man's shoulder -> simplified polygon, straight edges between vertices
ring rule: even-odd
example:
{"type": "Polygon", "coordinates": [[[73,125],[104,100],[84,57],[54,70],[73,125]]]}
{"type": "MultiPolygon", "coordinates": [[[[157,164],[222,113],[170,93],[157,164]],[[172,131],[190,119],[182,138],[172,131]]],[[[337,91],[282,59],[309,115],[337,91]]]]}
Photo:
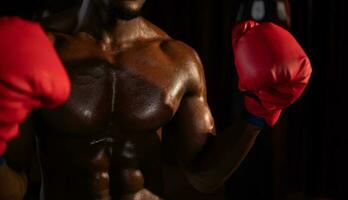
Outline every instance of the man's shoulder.
{"type": "Polygon", "coordinates": [[[186,77],[186,82],[187,86],[186,88],[189,92],[196,93],[201,93],[204,89],[204,83],[205,85],[204,76],[204,72],[202,64],[197,52],[190,46],[184,42],[172,38],[166,33],[162,30],[150,22],[144,19],[147,24],[152,29],[159,33],[160,37],[159,42],[160,40],[159,46],[164,55],[167,57],[176,69],[176,71],[186,77]]]}
{"type": "Polygon", "coordinates": [[[171,40],[162,40],[160,46],[162,51],[170,58],[172,58],[172,61],[175,62],[181,66],[196,67],[200,67],[201,63],[200,59],[196,51],[192,47],[185,43],[179,40],[169,39],[171,40]]]}
{"type": "Polygon", "coordinates": [[[42,19],[40,23],[45,30],[46,32],[50,32],[53,34],[57,33],[70,35],[71,33],[72,35],[75,30],[77,25],[77,11],[74,7],[74,9],[70,9],[54,15],[42,19]]]}
{"type": "Polygon", "coordinates": [[[181,41],[175,40],[169,40],[161,42],[161,48],[164,53],[171,61],[175,66],[181,74],[185,74],[186,79],[187,87],[186,86],[187,91],[196,94],[202,94],[204,90],[205,86],[205,82],[204,71],[202,64],[198,55],[196,51],[191,47],[185,43],[181,41]]]}
{"type": "Polygon", "coordinates": [[[41,25],[46,32],[47,35],[53,44],[56,45],[57,40],[62,41],[66,38],[72,36],[74,31],[76,27],[77,19],[77,14],[76,16],[77,9],[75,8],[71,8],[73,9],[66,10],[60,13],[43,18],[40,22],[41,25]]]}
{"type": "Polygon", "coordinates": [[[189,61],[197,63],[197,64],[200,63],[199,57],[196,51],[192,47],[185,43],[179,40],[176,40],[171,37],[167,33],[157,26],[147,20],[143,18],[144,21],[151,30],[154,31],[159,38],[160,43],[160,47],[161,49],[167,56],[175,58],[175,61],[179,62],[181,61],[185,62],[189,61]]]}

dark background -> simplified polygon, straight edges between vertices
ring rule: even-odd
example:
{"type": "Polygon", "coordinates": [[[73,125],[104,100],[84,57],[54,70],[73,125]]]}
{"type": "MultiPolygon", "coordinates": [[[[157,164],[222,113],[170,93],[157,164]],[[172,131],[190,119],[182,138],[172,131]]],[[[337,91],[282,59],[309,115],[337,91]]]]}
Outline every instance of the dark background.
{"type": "MultiPolygon", "coordinates": [[[[273,128],[266,128],[260,136],[254,148],[238,170],[230,179],[226,185],[226,192],[230,199],[238,200],[247,199],[348,199],[348,168],[347,161],[348,132],[346,128],[346,106],[343,101],[347,90],[345,86],[346,68],[346,51],[348,31],[344,28],[348,25],[348,3],[344,0],[317,1],[313,0],[290,0],[291,14],[291,25],[289,29],[298,40],[310,57],[313,69],[312,79],[301,99],[285,111],[278,124],[273,128]]],[[[215,118],[218,130],[225,128],[232,122],[237,114],[242,108],[242,98],[237,89],[237,78],[234,69],[230,35],[231,29],[236,22],[237,14],[242,0],[148,0],[143,11],[143,15],[170,34],[173,38],[184,41],[197,50],[205,67],[206,78],[208,91],[208,100],[215,118]]],[[[53,13],[72,6],[76,1],[76,5],[80,0],[46,0],[46,2],[30,0],[23,1],[13,0],[7,2],[1,0],[0,15],[18,15],[30,19],[38,19],[39,14],[34,14],[34,10],[50,8],[53,13]]],[[[266,20],[277,20],[270,8],[266,20]]],[[[269,6],[276,0],[265,0],[269,6]]],[[[247,5],[253,0],[243,2],[247,5]]],[[[242,16],[248,18],[247,14],[242,16]]]]}

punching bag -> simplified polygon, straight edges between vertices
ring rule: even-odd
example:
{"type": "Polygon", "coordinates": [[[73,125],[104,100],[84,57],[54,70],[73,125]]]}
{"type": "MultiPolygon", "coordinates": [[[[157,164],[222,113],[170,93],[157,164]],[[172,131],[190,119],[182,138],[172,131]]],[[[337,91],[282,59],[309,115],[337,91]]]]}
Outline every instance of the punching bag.
{"type": "Polygon", "coordinates": [[[239,22],[247,20],[254,20],[260,22],[273,22],[283,27],[284,28],[289,29],[291,25],[290,9],[290,5],[288,0],[242,0],[240,4],[237,17],[236,22],[239,22]]]}

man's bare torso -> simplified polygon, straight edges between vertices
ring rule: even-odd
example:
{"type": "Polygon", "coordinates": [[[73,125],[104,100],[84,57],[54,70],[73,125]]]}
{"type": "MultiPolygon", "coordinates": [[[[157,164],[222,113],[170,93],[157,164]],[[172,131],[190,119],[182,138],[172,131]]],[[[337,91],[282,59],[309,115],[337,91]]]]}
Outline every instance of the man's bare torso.
{"type": "Polygon", "coordinates": [[[163,193],[161,154],[161,139],[162,129],[171,119],[177,110],[184,95],[196,89],[195,79],[199,79],[202,73],[197,67],[199,62],[193,50],[181,42],[173,40],[152,24],[144,20],[145,25],[150,27],[152,36],[143,40],[129,41],[120,46],[114,46],[104,41],[99,41],[89,34],[83,32],[73,35],[58,33],[53,33],[55,46],[70,76],[72,84],[72,93],[67,103],[55,110],[41,112],[46,127],[41,135],[41,155],[49,199],[56,198],[61,194],[66,197],[66,193],[81,198],[81,191],[88,190],[91,192],[85,192],[86,198],[102,197],[109,189],[111,194],[117,195],[127,189],[125,185],[132,184],[127,177],[122,178],[121,172],[126,169],[140,169],[145,179],[145,186],[157,194],[163,193]]]}

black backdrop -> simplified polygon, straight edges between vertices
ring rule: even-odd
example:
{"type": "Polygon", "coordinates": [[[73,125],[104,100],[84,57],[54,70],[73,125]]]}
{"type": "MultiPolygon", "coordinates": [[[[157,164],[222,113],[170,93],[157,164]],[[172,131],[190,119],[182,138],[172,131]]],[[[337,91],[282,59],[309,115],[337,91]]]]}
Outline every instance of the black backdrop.
{"type": "MultiPolygon", "coordinates": [[[[347,120],[343,94],[347,91],[344,83],[346,74],[346,49],[348,32],[345,28],[348,24],[348,3],[343,0],[320,1],[308,0],[290,0],[292,15],[292,26],[291,31],[303,46],[311,59],[313,67],[313,75],[309,86],[300,100],[288,109],[278,125],[274,128],[263,131],[249,156],[226,185],[226,192],[231,199],[347,199],[348,175],[347,155],[348,133],[345,124],[347,120]]],[[[241,109],[243,100],[237,90],[237,79],[233,66],[233,57],[231,47],[230,31],[235,22],[238,7],[241,0],[148,0],[145,6],[143,15],[170,34],[173,38],[184,41],[196,49],[200,56],[205,67],[208,95],[208,100],[215,118],[218,130],[227,127],[241,109]]],[[[44,7],[37,1],[22,1],[19,5],[18,1],[13,0],[8,2],[4,1],[0,8],[1,14],[11,14],[20,15],[27,18],[32,18],[33,10],[39,7],[44,7]]],[[[74,0],[48,0],[54,3],[53,8],[59,10],[70,6],[74,0]]]]}

